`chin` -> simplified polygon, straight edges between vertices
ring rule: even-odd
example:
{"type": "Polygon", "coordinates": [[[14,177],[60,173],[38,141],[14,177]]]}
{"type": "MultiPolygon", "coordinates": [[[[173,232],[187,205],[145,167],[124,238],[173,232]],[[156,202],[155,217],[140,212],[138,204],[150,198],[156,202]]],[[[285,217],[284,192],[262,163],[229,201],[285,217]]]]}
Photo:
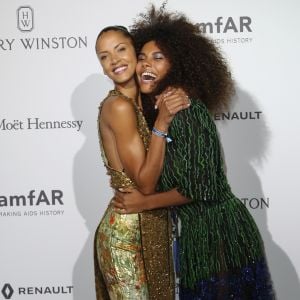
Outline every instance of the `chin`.
{"type": "Polygon", "coordinates": [[[133,76],[127,76],[129,77],[119,78],[115,79],[114,81],[119,84],[123,84],[131,80],[133,76]]]}
{"type": "Polygon", "coordinates": [[[149,94],[153,92],[155,88],[155,86],[150,86],[148,85],[144,86],[146,85],[141,85],[140,87],[140,91],[145,94],[149,94]]]}

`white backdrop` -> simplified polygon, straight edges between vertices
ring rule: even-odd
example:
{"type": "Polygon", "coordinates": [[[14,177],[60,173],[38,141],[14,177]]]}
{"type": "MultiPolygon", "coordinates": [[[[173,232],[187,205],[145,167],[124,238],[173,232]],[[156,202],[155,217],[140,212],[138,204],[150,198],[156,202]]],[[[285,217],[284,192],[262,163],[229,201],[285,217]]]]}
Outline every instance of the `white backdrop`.
{"type": "MultiPolygon", "coordinates": [[[[95,38],[102,27],[117,24],[130,25],[134,17],[148,6],[147,0],[123,1],[69,0],[36,1],[1,0],[0,5],[0,165],[0,299],[61,299],[90,300],[95,299],[92,256],[92,245],[94,232],[111,195],[108,180],[100,158],[96,124],[98,104],[112,86],[102,73],[94,51],[95,38]]],[[[298,233],[299,223],[299,161],[300,145],[297,132],[300,127],[299,112],[298,56],[299,52],[299,2],[295,0],[211,1],[196,0],[170,1],[167,7],[186,13],[193,21],[206,24],[204,27],[220,46],[230,64],[238,88],[230,116],[216,115],[225,154],[229,178],[233,188],[255,218],[263,235],[278,299],[291,300],[300,298],[300,263],[298,233]]],[[[152,1],[158,5],[163,1],[152,1]]]]}

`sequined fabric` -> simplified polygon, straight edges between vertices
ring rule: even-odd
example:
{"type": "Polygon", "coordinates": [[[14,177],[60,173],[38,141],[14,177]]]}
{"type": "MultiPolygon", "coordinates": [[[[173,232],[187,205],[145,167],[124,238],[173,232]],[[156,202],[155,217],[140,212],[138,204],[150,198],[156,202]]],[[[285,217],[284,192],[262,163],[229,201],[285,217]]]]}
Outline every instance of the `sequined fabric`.
{"type": "Polygon", "coordinates": [[[220,145],[216,127],[207,109],[203,103],[197,100],[191,100],[190,109],[179,112],[175,117],[169,129],[169,134],[173,141],[167,145],[164,167],[160,183],[160,191],[166,191],[176,187],[180,193],[192,201],[191,203],[175,208],[174,211],[180,221],[180,235],[177,242],[177,252],[181,294],[192,295],[181,299],[274,299],[271,281],[266,264],[263,273],[259,274],[260,262],[264,261],[264,249],[262,240],[256,224],[247,209],[232,193],[224,171],[220,145]],[[246,287],[252,298],[239,298],[242,293],[237,293],[237,289],[245,287],[243,277],[249,265],[251,265],[252,279],[252,283],[246,287]],[[217,285],[231,292],[226,297],[217,297],[213,292],[217,285]],[[269,287],[264,293],[255,288],[260,285],[269,287]],[[235,297],[229,297],[232,290],[235,297]]]}
{"type": "Polygon", "coordinates": [[[172,245],[172,239],[171,222],[168,210],[166,209],[161,209],[140,213],[140,218],[142,241],[142,247],[148,285],[149,294],[151,300],[170,300],[174,299],[175,295],[174,271],[173,268],[172,245]]]}
{"type": "MultiPolygon", "coordinates": [[[[115,212],[112,206],[109,205],[104,215],[96,232],[95,239],[95,272],[97,300],[104,299],[121,299],[128,300],[137,299],[170,300],[174,298],[174,289],[172,260],[170,254],[171,246],[169,226],[170,222],[167,210],[159,210],[137,214],[121,215],[115,212]]],[[[102,157],[108,174],[111,178],[111,187],[115,189],[122,187],[136,187],[133,181],[123,172],[115,170],[109,166],[103,148],[99,129],[99,137],[102,157]]],[[[108,96],[121,96],[132,103],[136,112],[138,129],[140,135],[144,143],[146,149],[148,149],[149,139],[150,134],[145,120],[142,113],[133,100],[123,95],[117,91],[111,91],[108,96]]],[[[100,117],[101,107],[100,105],[99,115],[100,117]]]]}
{"type": "Polygon", "coordinates": [[[214,276],[207,280],[201,280],[197,282],[194,290],[182,287],[180,290],[180,300],[225,300],[229,299],[236,300],[274,300],[275,298],[273,292],[271,281],[266,262],[263,258],[255,263],[252,263],[242,269],[231,270],[227,273],[214,276]]]}

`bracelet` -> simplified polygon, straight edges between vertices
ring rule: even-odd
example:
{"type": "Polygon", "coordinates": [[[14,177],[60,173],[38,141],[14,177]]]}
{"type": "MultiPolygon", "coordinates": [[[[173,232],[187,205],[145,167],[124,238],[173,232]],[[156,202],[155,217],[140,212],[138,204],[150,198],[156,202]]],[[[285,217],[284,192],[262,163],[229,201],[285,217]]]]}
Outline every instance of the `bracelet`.
{"type": "Polygon", "coordinates": [[[159,137],[162,137],[166,139],[167,143],[172,142],[172,140],[168,135],[168,134],[159,130],[154,127],[153,126],[152,133],[155,135],[159,137]]]}

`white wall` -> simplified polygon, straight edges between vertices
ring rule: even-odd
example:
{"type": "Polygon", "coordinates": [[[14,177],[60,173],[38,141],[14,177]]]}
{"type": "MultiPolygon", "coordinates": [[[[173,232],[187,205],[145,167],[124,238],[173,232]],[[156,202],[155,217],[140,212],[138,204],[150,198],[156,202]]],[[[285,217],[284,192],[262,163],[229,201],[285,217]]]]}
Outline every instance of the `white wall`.
{"type": "MultiPolygon", "coordinates": [[[[25,2],[14,0],[0,2],[0,167],[0,299],[5,299],[1,291],[5,286],[7,295],[11,287],[14,291],[10,299],[95,299],[94,288],[92,254],[92,243],[94,232],[111,195],[108,180],[100,158],[96,124],[98,105],[112,85],[101,72],[94,50],[95,38],[102,27],[117,24],[130,25],[137,13],[144,10],[149,1],[104,1],[55,0],[49,1],[30,0],[25,2]],[[69,121],[75,121],[69,125],[75,127],[46,129],[50,124],[66,127],[69,121]],[[15,199],[10,207],[10,196],[21,196],[18,207],[15,199]],[[19,21],[17,11],[22,6],[31,7],[32,11],[21,9],[19,21]],[[39,130],[32,124],[37,118],[39,122],[39,130]],[[49,37],[49,47],[42,43],[43,38],[46,42],[49,37]],[[20,31],[30,29],[33,20],[32,31],[20,31]]],[[[298,79],[299,25],[298,13],[300,4],[294,0],[280,1],[219,1],[187,0],[183,1],[169,1],[168,7],[185,13],[194,21],[200,23],[212,23],[213,31],[210,35],[216,40],[230,63],[237,87],[237,94],[233,104],[231,120],[224,121],[216,120],[222,139],[230,181],[235,192],[242,200],[256,219],[263,236],[278,299],[300,299],[299,275],[300,271],[299,243],[297,237],[299,222],[299,146],[298,131],[300,127],[298,113],[300,108],[298,79]],[[240,28],[240,17],[246,26],[240,28]]],[[[163,1],[152,1],[159,4],[163,1]]]]}

